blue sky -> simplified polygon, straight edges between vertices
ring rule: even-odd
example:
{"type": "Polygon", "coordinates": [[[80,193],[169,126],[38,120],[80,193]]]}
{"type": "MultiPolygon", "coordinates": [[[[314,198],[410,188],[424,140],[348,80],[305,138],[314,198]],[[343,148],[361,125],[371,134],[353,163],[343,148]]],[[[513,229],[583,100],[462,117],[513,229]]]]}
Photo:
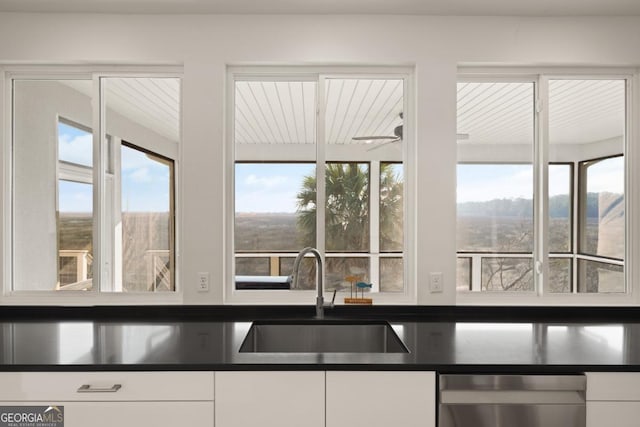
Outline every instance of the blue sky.
{"type": "Polygon", "coordinates": [[[315,164],[272,164],[268,163],[260,164],[245,164],[241,163],[236,165],[235,172],[236,189],[235,194],[235,211],[244,213],[285,212],[291,213],[296,212],[296,195],[300,191],[303,178],[314,173],[315,164]]]}
{"type": "MultiPolygon", "coordinates": [[[[167,165],[151,159],[145,154],[139,151],[122,145],[121,155],[122,189],[122,212],[168,212],[169,208],[170,171],[167,165]]],[[[59,122],[58,132],[59,148],[59,159],[87,166],[92,166],[92,135],[88,132],[59,122]]],[[[60,181],[59,188],[59,207],[61,212],[92,212],[92,185],[65,181],[60,181]]]]}
{"type": "MultiPolygon", "coordinates": [[[[303,178],[315,173],[315,164],[307,164],[281,163],[277,164],[269,163],[236,163],[235,176],[236,187],[235,194],[235,211],[239,213],[296,213],[297,193],[301,190],[303,178]]],[[[402,165],[395,165],[393,171],[397,174],[402,175],[402,165]]]]}
{"type": "Polygon", "coordinates": [[[470,164],[459,164],[457,168],[457,203],[472,201],[485,201],[504,198],[522,198],[531,199],[533,192],[533,178],[531,165],[492,165],[470,164]]]}
{"type": "MultiPolygon", "coordinates": [[[[473,201],[486,201],[495,199],[532,198],[533,190],[533,170],[531,165],[493,165],[459,164],[457,170],[457,203],[473,201]]],[[[624,161],[622,157],[618,157],[594,164],[589,169],[589,192],[605,191],[619,193],[624,193],[624,161]]],[[[549,165],[549,195],[569,194],[570,179],[568,166],[560,165],[549,165]]]]}
{"type": "Polygon", "coordinates": [[[169,212],[170,170],[169,166],[151,159],[143,153],[137,150],[123,146],[121,151],[122,181],[122,212],[169,212]]]}
{"type": "MultiPolygon", "coordinates": [[[[296,195],[300,188],[303,177],[313,173],[315,167],[311,164],[271,164],[267,163],[257,164],[236,164],[236,212],[248,213],[287,212],[296,212],[296,195]]],[[[465,164],[458,165],[457,180],[458,178],[457,195],[458,203],[473,201],[485,201],[506,198],[532,198],[533,190],[533,170],[531,165],[485,165],[465,164]]],[[[620,175],[620,165],[611,164],[601,165],[593,165],[593,172],[600,184],[592,191],[616,190],[621,192],[622,188],[616,181],[620,175]]],[[[569,193],[570,178],[568,165],[550,165],[549,174],[549,196],[569,193]]]]}
{"type": "Polygon", "coordinates": [[[74,127],[61,122],[58,122],[58,140],[59,160],[66,161],[87,166],[92,166],[92,134],[83,130],[74,127]]]}

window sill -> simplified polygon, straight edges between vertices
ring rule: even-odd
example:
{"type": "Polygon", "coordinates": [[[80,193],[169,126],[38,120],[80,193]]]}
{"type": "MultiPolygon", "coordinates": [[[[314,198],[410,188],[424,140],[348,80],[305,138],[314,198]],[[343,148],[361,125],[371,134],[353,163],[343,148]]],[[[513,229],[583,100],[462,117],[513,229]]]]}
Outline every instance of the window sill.
{"type": "MultiPolygon", "coordinates": [[[[316,290],[298,290],[294,291],[288,290],[235,290],[225,296],[225,305],[241,304],[245,305],[314,305],[316,300],[316,290]]],[[[367,293],[364,297],[373,298],[373,305],[413,305],[417,304],[416,298],[403,293],[392,294],[390,293],[367,293]]],[[[344,298],[350,296],[349,293],[340,292],[336,294],[335,301],[336,305],[343,305],[344,298]]],[[[325,292],[324,297],[326,301],[330,301],[334,292],[325,292]]]]}

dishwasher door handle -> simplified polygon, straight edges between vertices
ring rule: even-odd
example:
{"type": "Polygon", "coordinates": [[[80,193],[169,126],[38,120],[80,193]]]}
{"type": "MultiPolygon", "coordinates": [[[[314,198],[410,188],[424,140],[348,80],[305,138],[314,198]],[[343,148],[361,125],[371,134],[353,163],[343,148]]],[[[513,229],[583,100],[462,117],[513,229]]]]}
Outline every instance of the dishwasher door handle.
{"type": "Polygon", "coordinates": [[[482,390],[449,390],[440,392],[440,404],[526,404],[585,404],[585,396],[583,391],[551,390],[542,391],[522,390],[508,390],[503,391],[495,390],[486,391],[482,390]]]}

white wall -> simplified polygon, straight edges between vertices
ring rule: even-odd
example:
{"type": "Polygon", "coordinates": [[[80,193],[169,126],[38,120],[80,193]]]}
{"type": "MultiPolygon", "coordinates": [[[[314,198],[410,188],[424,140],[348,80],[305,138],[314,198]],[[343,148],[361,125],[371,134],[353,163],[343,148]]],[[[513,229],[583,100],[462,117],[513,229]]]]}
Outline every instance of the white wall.
{"type": "Polygon", "coordinates": [[[103,63],[184,63],[183,100],[182,198],[181,251],[182,266],[179,279],[185,289],[185,304],[222,304],[223,252],[224,230],[223,191],[225,168],[223,164],[225,68],[226,64],[319,64],[412,65],[416,67],[416,98],[418,151],[417,228],[417,277],[424,278],[432,271],[443,271],[446,290],[443,294],[428,294],[424,279],[419,283],[418,300],[419,304],[451,304],[455,302],[455,244],[456,72],[458,64],[569,65],[640,66],[640,17],[602,18],[536,18],[365,16],[129,16],[62,14],[58,15],[0,14],[0,62],[103,63]],[[207,295],[195,293],[196,273],[200,271],[210,271],[213,287],[207,295]]]}
{"type": "Polygon", "coordinates": [[[91,99],[57,82],[29,81],[17,82],[15,89],[14,154],[14,233],[22,237],[14,242],[15,262],[13,276],[20,290],[50,290],[54,288],[57,275],[58,250],[56,213],[57,207],[57,163],[52,159],[57,159],[57,136],[58,116],[86,125],[91,122],[91,99]],[[34,269],[34,262],[38,267],[34,269]]]}

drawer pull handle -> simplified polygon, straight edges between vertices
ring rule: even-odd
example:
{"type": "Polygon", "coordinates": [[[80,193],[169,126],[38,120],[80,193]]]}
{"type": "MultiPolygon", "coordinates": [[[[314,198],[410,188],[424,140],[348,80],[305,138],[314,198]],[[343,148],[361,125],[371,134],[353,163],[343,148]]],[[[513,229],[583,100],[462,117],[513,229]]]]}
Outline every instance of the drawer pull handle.
{"type": "Polygon", "coordinates": [[[96,387],[92,387],[92,386],[88,384],[85,384],[80,387],[77,390],[78,393],[95,393],[116,392],[123,387],[122,386],[121,384],[114,384],[113,386],[109,387],[100,388],[96,387]]]}

